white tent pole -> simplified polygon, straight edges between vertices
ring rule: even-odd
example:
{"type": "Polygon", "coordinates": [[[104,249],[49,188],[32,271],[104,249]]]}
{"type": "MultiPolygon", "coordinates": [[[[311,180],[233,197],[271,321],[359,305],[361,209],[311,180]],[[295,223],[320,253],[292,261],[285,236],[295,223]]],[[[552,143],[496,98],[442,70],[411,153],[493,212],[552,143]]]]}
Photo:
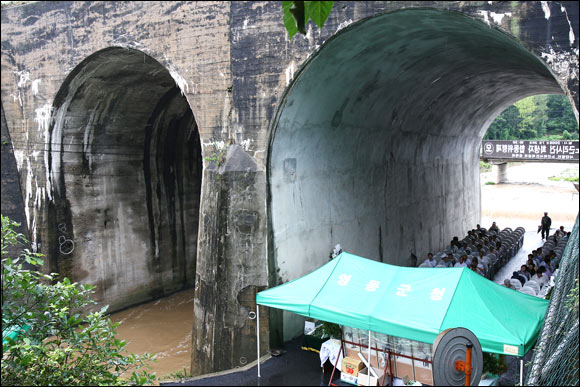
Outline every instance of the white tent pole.
{"type": "Polygon", "coordinates": [[[372,368],[371,355],[371,330],[369,330],[369,337],[368,356],[368,368],[367,372],[368,376],[368,381],[367,385],[370,386],[371,368],[372,368]]]}
{"type": "Polygon", "coordinates": [[[524,362],[523,358],[520,358],[520,386],[523,386],[523,374],[524,362]]]}
{"type": "Polygon", "coordinates": [[[256,308],[257,328],[257,363],[258,375],[259,379],[261,377],[260,370],[260,329],[259,310],[259,306],[260,305],[256,304],[256,308]]]}

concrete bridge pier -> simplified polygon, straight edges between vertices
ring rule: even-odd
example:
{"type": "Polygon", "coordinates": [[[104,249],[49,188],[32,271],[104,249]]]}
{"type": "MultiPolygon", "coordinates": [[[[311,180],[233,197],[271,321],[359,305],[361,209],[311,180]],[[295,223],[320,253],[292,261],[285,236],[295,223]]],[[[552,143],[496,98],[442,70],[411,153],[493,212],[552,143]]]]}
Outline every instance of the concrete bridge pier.
{"type": "Polygon", "coordinates": [[[495,183],[498,184],[507,182],[508,178],[508,163],[506,162],[496,164],[492,164],[492,172],[495,177],[495,183]]]}

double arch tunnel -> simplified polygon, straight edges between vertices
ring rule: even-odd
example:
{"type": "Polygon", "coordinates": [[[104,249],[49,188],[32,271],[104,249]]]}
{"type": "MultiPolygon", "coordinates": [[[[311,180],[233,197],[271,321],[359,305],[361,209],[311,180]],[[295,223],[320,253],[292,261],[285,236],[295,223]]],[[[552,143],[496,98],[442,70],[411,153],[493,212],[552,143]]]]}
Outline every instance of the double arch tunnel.
{"type": "MultiPolygon", "coordinates": [[[[429,251],[438,250],[454,236],[462,236],[480,220],[479,146],[487,128],[502,111],[519,99],[538,94],[563,94],[562,89],[548,68],[533,54],[512,37],[464,14],[442,10],[415,9],[397,11],[368,18],[349,26],[332,37],[305,63],[284,95],[272,127],[268,154],[270,235],[269,260],[277,275],[270,278],[270,285],[295,279],[317,268],[326,261],[333,246],[337,244],[351,253],[396,265],[413,265],[429,251]]],[[[301,330],[301,321],[289,315],[284,315],[284,339],[294,337],[301,330]]],[[[273,318],[271,330],[280,330],[280,322],[273,318]]]]}
{"type": "MultiPolygon", "coordinates": [[[[267,162],[267,188],[256,178],[256,191],[267,191],[268,230],[258,227],[251,232],[268,234],[268,263],[260,253],[253,258],[268,269],[270,287],[299,277],[323,265],[336,243],[355,254],[397,265],[414,265],[413,258],[442,247],[455,235],[462,235],[480,220],[479,148],[483,135],[496,116],[517,100],[536,94],[563,94],[562,89],[546,65],[514,38],[478,20],[457,12],[428,9],[407,9],[376,15],[351,24],[334,35],[307,59],[283,94],[270,126],[267,162]]],[[[47,211],[50,270],[97,286],[97,300],[114,310],[168,294],[195,284],[202,168],[200,137],[195,117],[169,70],[150,56],[133,49],[110,47],[88,57],[67,77],[55,98],[49,130],[50,145],[46,167],[52,196],[47,211]]],[[[224,367],[232,353],[253,354],[255,341],[251,328],[234,326],[209,313],[223,332],[201,351],[220,365],[206,371],[224,367]],[[234,331],[245,337],[228,353],[234,331]]],[[[283,322],[270,318],[270,333],[288,340],[302,329],[301,322],[286,315],[283,322]]],[[[239,294],[234,284],[220,284],[215,291],[225,294],[239,294]]],[[[251,279],[258,288],[266,285],[262,270],[251,279]]],[[[232,299],[224,310],[240,310],[239,301],[232,299]]],[[[230,237],[209,229],[216,241],[230,237]]],[[[251,210],[261,214],[265,209],[252,206],[251,210]]],[[[198,303],[210,311],[215,305],[198,303]]]]}
{"type": "Polygon", "coordinates": [[[63,83],[55,99],[50,130],[50,157],[47,161],[48,176],[54,196],[49,204],[48,215],[55,234],[48,238],[59,242],[51,246],[50,269],[76,280],[97,285],[97,301],[109,305],[114,310],[162,296],[194,285],[202,167],[200,137],[195,119],[186,99],[168,70],[156,60],[140,51],[118,47],[111,47],[94,53],[79,64],[63,83]]]}

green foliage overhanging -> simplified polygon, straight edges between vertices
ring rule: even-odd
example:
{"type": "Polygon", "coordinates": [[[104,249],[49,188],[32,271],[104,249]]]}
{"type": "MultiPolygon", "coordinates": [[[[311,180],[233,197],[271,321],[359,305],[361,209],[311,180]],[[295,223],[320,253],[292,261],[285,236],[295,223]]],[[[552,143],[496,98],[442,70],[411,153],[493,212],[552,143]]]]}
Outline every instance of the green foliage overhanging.
{"type": "Polygon", "coordinates": [[[322,28],[330,13],[334,5],[334,1],[282,1],[283,15],[284,24],[290,39],[298,32],[299,32],[306,36],[306,26],[309,20],[311,20],[320,28],[322,28]]]}
{"type": "Polygon", "coordinates": [[[41,255],[25,250],[16,258],[8,257],[8,251],[11,246],[18,246],[25,238],[13,230],[19,225],[5,216],[1,216],[2,224],[2,278],[2,322],[3,354],[1,366],[2,386],[41,385],[63,386],[68,385],[145,385],[154,381],[156,377],[146,372],[146,362],[151,359],[151,355],[137,355],[124,352],[125,342],[115,337],[118,324],[114,324],[105,315],[106,307],[97,312],[85,314],[86,306],[96,303],[90,299],[96,287],[72,283],[67,277],[57,282],[55,274],[43,274],[35,268],[42,266],[41,255]]]}
{"type": "Polygon", "coordinates": [[[526,98],[519,101],[500,114],[490,126],[484,138],[492,140],[577,140],[579,136],[579,129],[571,106],[566,96],[560,95],[539,95],[526,98]]]}

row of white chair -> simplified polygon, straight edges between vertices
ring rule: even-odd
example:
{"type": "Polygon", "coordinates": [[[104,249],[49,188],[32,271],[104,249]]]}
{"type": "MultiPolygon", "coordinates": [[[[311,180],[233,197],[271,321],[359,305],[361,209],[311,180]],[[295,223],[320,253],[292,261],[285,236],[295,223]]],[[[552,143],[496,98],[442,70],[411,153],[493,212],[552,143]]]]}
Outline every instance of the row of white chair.
{"type": "MultiPolygon", "coordinates": [[[[537,281],[531,279],[525,282],[523,286],[520,281],[512,277],[509,281],[512,288],[523,293],[539,297],[544,298],[550,287],[549,285],[540,286],[537,281]]],[[[567,243],[568,237],[563,237],[558,240],[556,246],[556,241],[554,236],[550,236],[542,247],[542,253],[545,254],[549,252],[549,250],[554,250],[557,258],[559,260],[567,243]]],[[[553,283],[553,278],[551,282],[553,283]]]]}

